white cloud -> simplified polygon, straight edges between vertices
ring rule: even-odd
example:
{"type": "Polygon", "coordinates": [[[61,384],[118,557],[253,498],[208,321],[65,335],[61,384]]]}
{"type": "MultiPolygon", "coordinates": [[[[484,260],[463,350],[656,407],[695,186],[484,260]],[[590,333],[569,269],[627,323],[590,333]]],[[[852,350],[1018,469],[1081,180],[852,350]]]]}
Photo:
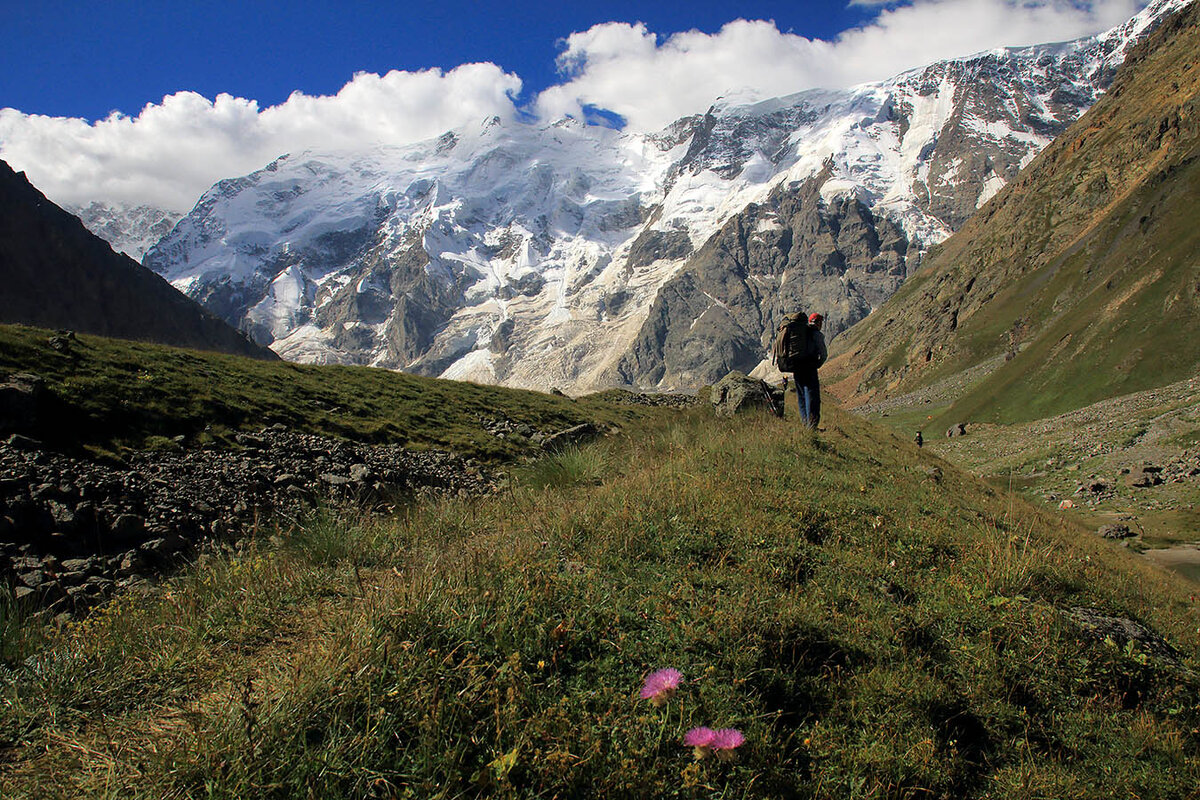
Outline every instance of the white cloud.
{"type": "Polygon", "coordinates": [[[11,108],[0,109],[0,156],[16,169],[26,171],[32,183],[55,202],[69,204],[98,200],[121,204],[153,204],[184,212],[218,179],[240,175],[259,168],[281,154],[315,147],[331,149],[417,141],[492,115],[511,117],[515,111],[511,97],[521,90],[521,80],[491,64],[469,64],[448,71],[390,72],[385,75],[359,73],[334,96],[309,96],[296,92],[284,103],[260,110],[256,102],[221,93],[213,102],[193,92],[179,92],[147,106],[134,118],[115,113],[93,124],[83,119],[28,115],[11,108]]]}
{"type": "Polygon", "coordinates": [[[870,24],[844,32],[834,41],[815,40],[779,31],[773,22],[736,20],[712,35],[694,31],[674,34],[661,41],[642,24],[607,23],[567,37],[559,62],[565,81],[541,93],[537,104],[542,115],[578,114],[584,104],[606,108],[625,116],[633,130],[656,130],[687,114],[703,112],[717,96],[735,93],[761,97],[779,96],[814,87],[837,88],[880,79],[939,59],[957,57],[1000,46],[1016,46],[1066,40],[1097,33],[1125,21],[1143,5],[1136,0],[1099,0],[1082,6],[1066,0],[919,0],[911,5],[881,10],[870,24]]]}
{"type": "MultiPolygon", "coordinates": [[[[511,117],[522,80],[492,64],[469,64],[448,71],[359,73],[334,96],[293,95],[278,106],[260,109],[255,101],[222,94],[212,101],[190,91],[174,94],[130,117],[115,113],[101,121],[28,115],[14,109],[0,109],[0,155],[57,203],[70,204],[98,200],[119,204],[149,203],[185,212],[215,180],[251,172],[281,154],[312,148],[332,149],[417,141],[492,115],[511,117]]],[[[1095,0],[1081,5],[1072,0],[917,0],[909,5],[880,9],[872,22],[826,42],[779,31],[774,22],[735,20],[713,35],[690,30],[661,38],[641,24],[607,23],[568,36],[559,60],[563,81],[538,95],[534,109],[545,119],[580,113],[585,105],[597,106],[623,115],[633,130],[656,130],[687,114],[704,112],[718,96],[736,93],[748,99],[783,95],[813,87],[841,87],[889,77],[905,69],[998,46],[1024,45],[1090,35],[1122,22],[1139,10],[1140,0],[1095,0]]],[[[850,0],[875,5],[883,0],[850,0]]]]}

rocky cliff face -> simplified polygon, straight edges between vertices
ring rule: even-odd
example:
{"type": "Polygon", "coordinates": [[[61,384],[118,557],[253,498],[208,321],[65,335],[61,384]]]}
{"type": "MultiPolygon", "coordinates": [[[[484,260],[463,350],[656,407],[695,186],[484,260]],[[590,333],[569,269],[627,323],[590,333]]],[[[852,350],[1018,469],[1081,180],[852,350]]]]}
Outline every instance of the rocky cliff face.
{"type": "Polygon", "coordinates": [[[994,51],[934,65],[848,91],[812,91],[746,106],[723,103],[650,136],[623,134],[567,121],[543,127],[493,120],[411,147],[381,147],[369,153],[296,154],[243,178],[219,183],[145,258],[147,264],[216,313],[291,360],[369,364],[514,386],[592,388],[621,382],[666,389],[708,382],[733,367],[748,371],[759,363],[769,329],[784,308],[820,309],[834,334],[867,316],[916,268],[928,247],[946,238],[1093,102],[1108,84],[1128,45],[1177,0],[1161,0],[1121,30],[1071,43],[994,51]]]}
{"type": "Polygon", "coordinates": [[[127,256],[115,253],[109,245],[86,230],[77,218],[56,206],[5,163],[0,161],[0,314],[0,322],[69,329],[101,335],[275,359],[273,352],[259,347],[127,256]]]}
{"type": "Polygon", "coordinates": [[[822,198],[821,191],[833,176],[832,163],[817,175],[796,186],[776,189],[762,204],[754,204],[727,222],[658,294],[640,334],[617,367],[618,377],[626,383],[655,385],[667,381],[689,386],[707,383],[729,371],[759,364],[783,315],[799,309],[819,309],[834,320],[827,333],[834,335],[850,320],[861,319],[897,289],[918,257],[900,225],[885,217],[877,218],[868,206],[856,197],[822,198]]]}
{"type": "Polygon", "coordinates": [[[829,369],[844,377],[839,391],[852,402],[893,396],[991,364],[990,373],[973,387],[966,386],[955,408],[961,418],[1028,419],[1067,411],[1108,397],[1189,377],[1200,367],[1200,350],[1195,332],[1200,304],[1200,287],[1196,283],[1200,237],[1193,222],[1200,201],[1200,78],[1193,66],[1200,57],[1200,10],[1188,6],[1135,49],[1107,95],[929,258],[928,264],[890,302],[839,342],[829,369]]]}

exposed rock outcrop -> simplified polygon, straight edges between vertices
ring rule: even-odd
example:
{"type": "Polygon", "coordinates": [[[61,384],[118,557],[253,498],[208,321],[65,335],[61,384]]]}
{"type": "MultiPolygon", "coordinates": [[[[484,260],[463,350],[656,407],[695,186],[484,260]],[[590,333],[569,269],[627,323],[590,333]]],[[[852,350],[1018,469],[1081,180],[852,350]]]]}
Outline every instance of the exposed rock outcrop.
{"type": "Polygon", "coordinates": [[[709,384],[732,369],[749,372],[765,357],[772,333],[784,315],[799,310],[819,310],[826,318],[826,333],[831,337],[863,318],[893,293],[920,261],[903,230],[892,220],[876,216],[866,204],[852,196],[825,201],[821,192],[834,173],[832,162],[821,173],[797,186],[778,189],[762,205],[753,205],[732,219],[697,252],[682,270],[661,289],[633,346],[617,368],[624,383],[643,385],[666,384],[681,386],[709,384]]]}
{"type": "Polygon", "coordinates": [[[1178,667],[1183,665],[1179,652],[1166,641],[1162,636],[1138,622],[1127,618],[1108,615],[1092,608],[1076,607],[1064,613],[1067,618],[1077,626],[1089,637],[1099,641],[1110,640],[1120,648],[1131,644],[1159,662],[1178,667]]]}
{"type": "Polygon", "coordinates": [[[494,490],[499,477],[478,463],[441,452],[407,450],[398,446],[369,446],[292,432],[277,426],[257,433],[237,435],[238,450],[199,449],[137,453],[120,468],[8,441],[0,446],[0,581],[11,581],[18,599],[60,611],[81,612],[130,581],[155,574],[208,542],[227,541],[284,526],[317,501],[346,500],[369,504],[386,503],[414,492],[483,494],[494,490]]]}

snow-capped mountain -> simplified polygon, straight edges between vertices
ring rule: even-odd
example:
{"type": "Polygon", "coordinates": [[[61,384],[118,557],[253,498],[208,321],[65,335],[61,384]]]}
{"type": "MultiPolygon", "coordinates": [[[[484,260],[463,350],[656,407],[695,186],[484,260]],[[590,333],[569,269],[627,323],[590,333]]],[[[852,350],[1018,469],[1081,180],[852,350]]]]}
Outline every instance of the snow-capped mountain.
{"type": "Polygon", "coordinates": [[[825,309],[831,334],[868,315],[919,265],[923,252],[952,232],[1097,99],[1133,41],[1183,0],[1159,0],[1128,23],[1102,35],[1068,43],[991,51],[910,71],[887,81],[840,91],[811,91],[750,105],[720,100],[707,114],[683,119],[655,135],[625,134],[568,120],[547,127],[493,119],[422,144],[351,153],[307,153],[285,156],[252,175],[218,183],[145,257],[145,263],[216,313],[292,360],[369,364],[507,385],[582,389],[624,383],[666,388],[704,383],[731,367],[754,368],[777,316],[786,308],[825,309]]]}
{"type": "Polygon", "coordinates": [[[65,210],[78,217],[89,231],[108,242],[115,251],[124,253],[139,262],[149,248],[168,234],[181,217],[178,213],[147,205],[127,206],[114,206],[96,201],[84,206],[64,206],[65,210]]]}

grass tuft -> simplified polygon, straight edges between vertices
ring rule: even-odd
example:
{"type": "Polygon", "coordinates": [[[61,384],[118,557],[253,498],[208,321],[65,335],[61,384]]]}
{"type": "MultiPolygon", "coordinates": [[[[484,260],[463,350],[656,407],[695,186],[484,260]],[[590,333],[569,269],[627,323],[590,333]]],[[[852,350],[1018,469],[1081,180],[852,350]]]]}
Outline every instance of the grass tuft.
{"type": "Polygon", "coordinates": [[[582,448],[573,446],[537,460],[518,477],[521,483],[535,489],[560,488],[583,485],[597,485],[603,482],[608,472],[609,466],[607,453],[600,447],[590,447],[582,448]]]}

